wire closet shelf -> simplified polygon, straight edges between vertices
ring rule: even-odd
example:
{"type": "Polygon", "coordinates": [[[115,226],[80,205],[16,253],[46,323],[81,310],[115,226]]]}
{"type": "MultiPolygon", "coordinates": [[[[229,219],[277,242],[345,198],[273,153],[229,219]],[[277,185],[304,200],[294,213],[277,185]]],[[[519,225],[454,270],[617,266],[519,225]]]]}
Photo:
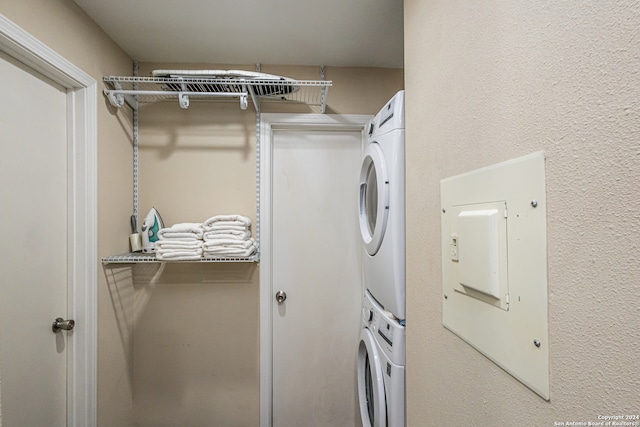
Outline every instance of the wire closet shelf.
{"type": "MultiPolygon", "coordinates": [[[[238,71],[218,72],[200,71],[169,71],[170,75],[156,75],[149,77],[137,77],[137,68],[134,69],[135,76],[103,76],[104,93],[111,104],[118,108],[128,104],[134,111],[134,212],[137,216],[137,168],[138,108],[140,103],[154,103],[167,100],[178,100],[180,107],[186,110],[189,106],[190,99],[239,102],[242,110],[246,109],[250,99],[254,106],[256,113],[256,204],[257,208],[256,227],[256,240],[259,249],[260,243],[259,210],[260,202],[259,157],[260,135],[260,105],[264,102],[274,102],[310,106],[325,114],[328,90],[333,82],[324,80],[324,67],[320,67],[320,80],[297,80],[285,77],[238,71]]],[[[106,257],[102,259],[103,264],[164,263],[166,260],[158,260],[155,253],[142,253],[136,252],[106,257]]],[[[182,262],[194,263],[211,262],[260,262],[260,249],[250,257],[234,257],[204,258],[182,262]]]]}
{"type": "MultiPolygon", "coordinates": [[[[163,261],[157,259],[155,253],[139,253],[128,253],[119,255],[109,256],[102,259],[102,264],[115,264],[148,263],[152,263],[173,262],[171,261],[163,261]]],[[[256,262],[259,258],[259,254],[255,254],[248,257],[228,257],[206,258],[202,258],[197,260],[179,261],[182,263],[201,263],[214,262],[218,263],[223,262],[229,263],[240,262],[256,262]]]]}
{"type": "Polygon", "coordinates": [[[265,102],[295,103],[318,107],[321,113],[325,113],[328,88],[332,86],[332,82],[323,80],[310,80],[243,78],[181,77],[144,77],[122,76],[108,76],[103,78],[105,86],[104,93],[114,107],[122,107],[125,103],[129,104],[132,108],[137,109],[139,103],[152,103],[165,100],[178,99],[181,108],[189,108],[190,99],[234,100],[240,103],[241,109],[246,109],[250,98],[258,112],[260,103],[265,102]]]}

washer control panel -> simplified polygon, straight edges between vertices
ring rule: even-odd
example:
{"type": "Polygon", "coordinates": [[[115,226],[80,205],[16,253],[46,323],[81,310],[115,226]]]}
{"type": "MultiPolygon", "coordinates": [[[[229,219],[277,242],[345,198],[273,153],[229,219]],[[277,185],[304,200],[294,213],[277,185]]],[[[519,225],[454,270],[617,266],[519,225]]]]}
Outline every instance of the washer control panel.
{"type": "Polygon", "coordinates": [[[384,310],[367,291],[363,300],[362,317],[364,327],[370,329],[381,349],[393,363],[400,365],[404,365],[406,352],[405,347],[405,326],[397,319],[384,310]]]}

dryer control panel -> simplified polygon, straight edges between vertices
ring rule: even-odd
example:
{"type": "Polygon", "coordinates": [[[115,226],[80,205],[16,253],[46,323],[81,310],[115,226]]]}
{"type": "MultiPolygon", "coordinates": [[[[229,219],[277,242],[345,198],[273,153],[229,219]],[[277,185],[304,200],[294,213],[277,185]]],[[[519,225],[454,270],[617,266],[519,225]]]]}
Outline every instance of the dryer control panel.
{"type": "Polygon", "coordinates": [[[405,128],[404,119],[404,91],[400,91],[395,94],[375,116],[370,122],[367,129],[369,136],[383,134],[391,131],[405,128]]]}

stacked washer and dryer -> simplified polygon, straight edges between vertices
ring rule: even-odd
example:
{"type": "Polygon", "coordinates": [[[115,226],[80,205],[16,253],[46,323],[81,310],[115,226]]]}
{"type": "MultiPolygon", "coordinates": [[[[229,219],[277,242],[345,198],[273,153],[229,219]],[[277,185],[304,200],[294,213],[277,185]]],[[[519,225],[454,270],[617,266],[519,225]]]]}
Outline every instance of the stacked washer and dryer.
{"type": "Polygon", "coordinates": [[[362,312],[362,327],[358,349],[357,371],[359,403],[363,427],[404,427],[406,423],[405,372],[405,159],[404,91],[399,91],[368,124],[368,136],[364,149],[360,178],[359,201],[359,217],[363,248],[364,290],[362,312]]]}

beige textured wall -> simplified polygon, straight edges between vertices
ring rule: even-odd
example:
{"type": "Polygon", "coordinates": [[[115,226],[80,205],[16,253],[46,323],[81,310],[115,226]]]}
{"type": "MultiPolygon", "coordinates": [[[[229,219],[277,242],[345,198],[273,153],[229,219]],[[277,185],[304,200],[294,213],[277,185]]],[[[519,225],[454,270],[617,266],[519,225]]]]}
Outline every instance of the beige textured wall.
{"type": "MultiPolygon", "coordinates": [[[[153,267],[137,267],[134,272],[135,328],[133,365],[135,425],[152,427],[182,425],[258,426],[259,420],[259,265],[242,263],[238,264],[168,264],[162,272],[153,267]]],[[[236,102],[195,102],[186,110],[181,110],[176,102],[144,105],[140,111],[140,220],[153,205],[160,211],[166,226],[181,222],[201,222],[216,214],[243,214],[255,220],[255,112],[252,105],[244,112],[236,102]]],[[[329,92],[327,113],[373,114],[397,91],[403,88],[403,70],[342,68],[326,67],[326,79],[335,81],[329,92]]],[[[142,63],[138,70],[142,77],[154,69],[236,69],[255,70],[255,65],[203,64],[162,64],[142,63]]],[[[303,67],[262,65],[261,71],[301,79],[319,80],[320,67],[303,67]]],[[[263,103],[263,112],[284,112],[282,106],[263,103]]],[[[287,112],[314,112],[313,109],[295,107],[287,112]]]]}
{"type": "Polygon", "coordinates": [[[552,426],[554,422],[597,421],[599,415],[639,414],[640,376],[637,347],[640,337],[638,240],[640,236],[640,73],[640,3],[635,1],[569,2],[439,1],[405,0],[405,49],[407,156],[407,384],[408,426],[502,426],[513,425],[552,426]],[[441,325],[440,179],[540,150],[546,152],[551,401],[544,401],[446,329],[441,325]]]}
{"type": "MultiPolygon", "coordinates": [[[[130,74],[132,60],[71,0],[3,0],[0,4],[0,12],[98,81],[105,75],[130,74]]],[[[131,142],[129,137],[130,119],[125,111],[117,111],[109,107],[104,98],[99,94],[98,122],[99,190],[99,253],[100,257],[128,251],[127,236],[129,232],[128,218],[131,210],[131,142]]],[[[131,427],[132,408],[131,345],[126,323],[121,321],[123,312],[131,311],[131,307],[117,306],[111,296],[104,275],[99,274],[99,321],[98,416],[100,425],[115,427],[131,427]]]]}

